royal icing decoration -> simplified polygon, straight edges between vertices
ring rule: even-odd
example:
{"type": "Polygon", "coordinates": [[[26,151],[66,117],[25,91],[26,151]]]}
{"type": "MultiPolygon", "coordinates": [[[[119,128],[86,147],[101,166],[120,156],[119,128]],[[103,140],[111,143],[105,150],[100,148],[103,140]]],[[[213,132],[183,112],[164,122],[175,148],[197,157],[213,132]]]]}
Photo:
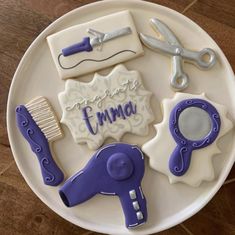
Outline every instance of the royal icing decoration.
{"type": "Polygon", "coordinates": [[[173,99],[167,99],[163,100],[163,121],[155,126],[157,133],[155,137],[143,145],[142,149],[149,158],[150,167],[168,176],[170,183],[183,182],[192,186],[199,186],[202,181],[212,181],[215,177],[212,162],[212,157],[220,152],[217,146],[217,140],[227,133],[233,126],[231,121],[226,117],[227,111],[225,107],[209,100],[204,94],[200,95],[185,94],[177,92],[173,99]]]}
{"type": "Polygon", "coordinates": [[[192,151],[206,147],[214,142],[218,135],[220,130],[220,126],[221,122],[219,114],[214,106],[202,99],[187,99],[178,103],[171,112],[169,122],[169,126],[171,134],[177,144],[177,145],[170,157],[169,164],[169,168],[172,174],[177,176],[181,176],[185,174],[189,168],[191,159],[192,151]]]}
{"type": "Polygon", "coordinates": [[[151,96],[151,92],[147,91],[142,84],[140,76],[137,71],[129,71],[122,65],[118,65],[106,76],[95,74],[93,81],[89,83],[85,83],[73,80],[67,80],[65,86],[65,91],[59,94],[59,101],[63,111],[61,122],[68,126],[76,143],[87,143],[89,148],[96,149],[101,145],[107,137],[112,137],[119,141],[124,133],[129,132],[139,135],[148,135],[148,124],[152,122],[154,118],[149,102],[151,96]]]}
{"type": "Polygon", "coordinates": [[[42,176],[44,184],[52,186],[57,186],[63,181],[64,177],[63,173],[54,160],[50,148],[49,143],[61,138],[63,134],[59,124],[56,116],[49,102],[46,98],[42,97],[37,97],[24,105],[20,105],[16,107],[16,121],[18,129],[30,145],[31,149],[37,157],[41,171],[42,176]]]}
{"type": "Polygon", "coordinates": [[[209,48],[205,48],[199,51],[194,51],[184,48],[179,40],[176,36],[166,24],[160,20],[156,18],[151,18],[150,23],[152,27],[164,37],[165,41],[161,40],[161,39],[150,36],[140,33],[140,37],[142,42],[150,49],[155,51],[159,51],[172,56],[172,74],[170,80],[171,87],[175,90],[179,91],[184,89],[188,87],[189,81],[188,75],[183,71],[183,65],[184,61],[190,62],[196,64],[199,68],[204,69],[209,69],[215,65],[216,61],[216,55],[214,51],[209,48]],[[208,60],[204,58],[204,57],[208,57],[208,60]]]}
{"type": "Polygon", "coordinates": [[[143,49],[131,15],[129,11],[122,11],[120,12],[102,17],[89,22],[73,26],[61,31],[47,37],[48,44],[55,64],[60,77],[64,79],[90,73],[98,70],[136,57],[143,54],[143,49]]]}
{"type": "Polygon", "coordinates": [[[95,153],[85,167],[73,176],[68,179],[60,189],[59,193],[65,205],[69,207],[75,206],[88,200],[96,194],[100,194],[110,196],[118,196],[122,206],[125,217],[126,225],[127,228],[133,228],[145,223],[147,219],[147,213],[146,200],[141,187],[141,183],[144,173],[144,159],[143,154],[137,146],[121,143],[115,143],[104,146],[95,153]]]}

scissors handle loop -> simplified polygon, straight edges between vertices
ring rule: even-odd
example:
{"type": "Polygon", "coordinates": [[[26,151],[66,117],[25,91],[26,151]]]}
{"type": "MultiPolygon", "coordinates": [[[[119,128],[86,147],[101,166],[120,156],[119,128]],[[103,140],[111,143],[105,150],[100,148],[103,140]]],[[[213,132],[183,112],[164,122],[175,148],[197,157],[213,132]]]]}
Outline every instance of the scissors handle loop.
{"type": "Polygon", "coordinates": [[[208,48],[205,48],[200,51],[199,52],[186,50],[183,51],[183,57],[193,61],[197,63],[196,64],[201,68],[204,69],[208,69],[212,67],[216,62],[216,55],[214,51],[212,49],[208,48]]]}

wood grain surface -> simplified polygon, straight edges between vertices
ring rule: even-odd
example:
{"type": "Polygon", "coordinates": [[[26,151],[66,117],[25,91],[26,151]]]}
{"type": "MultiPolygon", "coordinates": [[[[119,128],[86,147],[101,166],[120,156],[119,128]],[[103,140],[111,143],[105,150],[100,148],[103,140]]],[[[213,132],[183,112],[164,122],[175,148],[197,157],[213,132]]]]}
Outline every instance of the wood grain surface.
{"type": "MultiPolygon", "coordinates": [[[[13,75],[21,58],[28,47],[41,31],[57,18],[71,10],[86,4],[96,2],[93,0],[0,0],[0,30],[1,34],[0,39],[0,96],[0,195],[0,234],[15,234],[67,234],[77,234],[81,235],[98,234],[78,227],[66,221],[60,217],[51,210],[38,199],[25,182],[18,170],[14,161],[9,144],[6,127],[6,107],[8,92],[13,75]]],[[[210,34],[224,52],[235,71],[235,0],[152,0],[152,2],[166,6],[182,13],[194,21],[210,34]]],[[[225,183],[216,195],[207,206],[194,216],[183,223],[159,234],[165,235],[206,234],[210,235],[219,234],[225,235],[230,234],[235,234],[235,169],[234,167],[225,183]]]]}

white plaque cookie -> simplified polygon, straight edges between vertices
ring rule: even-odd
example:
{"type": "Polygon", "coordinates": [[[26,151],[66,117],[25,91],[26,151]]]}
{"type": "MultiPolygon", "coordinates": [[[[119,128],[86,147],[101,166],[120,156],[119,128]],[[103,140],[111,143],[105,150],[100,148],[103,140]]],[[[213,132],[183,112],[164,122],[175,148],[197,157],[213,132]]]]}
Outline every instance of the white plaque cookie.
{"type": "Polygon", "coordinates": [[[107,137],[113,137],[114,139],[119,141],[123,134],[127,132],[143,136],[148,134],[148,124],[154,120],[153,114],[150,105],[151,92],[147,91],[143,86],[140,75],[137,71],[129,71],[122,65],[118,65],[106,76],[102,76],[96,73],[93,80],[89,83],[85,83],[73,80],[66,80],[65,91],[58,95],[60,104],[63,111],[61,122],[68,126],[76,143],[87,143],[89,148],[96,149],[101,145],[107,137]]]}
{"type": "Polygon", "coordinates": [[[217,140],[228,132],[233,126],[232,122],[226,117],[227,113],[226,107],[211,101],[204,94],[200,95],[195,95],[183,93],[176,93],[174,97],[175,98],[163,100],[163,121],[155,126],[157,132],[156,136],[142,146],[142,149],[149,158],[150,167],[157,171],[162,173],[168,176],[170,183],[182,182],[196,187],[200,185],[202,181],[212,181],[215,177],[212,161],[212,157],[216,154],[221,153],[217,145],[217,140]],[[190,156],[188,167],[186,162],[190,156]],[[178,162],[173,160],[178,157],[178,162]],[[180,137],[179,132],[183,133],[180,137]],[[179,145],[183,145],[180,149],[179,145]],[[180,113],[177,117],[177,112],[180,113]]]}
{"type": "Polygon", "coordinates": [[[88,22],[70,27],[47,37],[48,44],[56,67],[60,77],[63,79],[74,77],[99,70],[106,67],[131,59],[143,54],[144,52],[130,12],[128,11],[122,11],[110,15],[104,16],[88,22]]]}

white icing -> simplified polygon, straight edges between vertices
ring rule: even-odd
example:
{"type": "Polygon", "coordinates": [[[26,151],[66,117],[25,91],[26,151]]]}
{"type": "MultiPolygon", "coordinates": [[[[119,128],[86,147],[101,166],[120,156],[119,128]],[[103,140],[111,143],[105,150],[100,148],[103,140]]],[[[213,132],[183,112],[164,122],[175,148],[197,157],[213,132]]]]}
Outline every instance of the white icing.
{"type": "Polygon", "coordinates": [[[109,145],[102,148],[96,153],[96,158],[98,158],[101,152],[106,149],[111,147],[115,147],[116,146],[114,143],[113,145],[109,145]]]}
{"type": "Polygon", "coordinates": [[[45,97],[39,96],[28,102],[25,106],[36,123],[41,130],[44,134],[48,141],[51,142],[61,138],[63,135],[61,128],[56,115],[48,100],[45,97]]]}
{"type": "Polygon", "coordinates": [[[190,185],[195,187],[200,185],[202,181],[211,181],[215,179],[214,171],[212,163],[212,158],[215,154],[220,153],[220,151],[217,146],[217,140],[227,133],[233,126],[232,122],[226,117],[227,111],[226,107],[222,105],[213,102],[208,99],[204,94],[200,95],[195,95],[183,93],[176,93],[173,99],[167,99],[163,100],[163,118],[162,122],[156,125],[157,134],[154,138],[147,142],[141,147],[143,151],[149,158],[150,167],[168,176],[170,183],[182,182],[190,185]],[[172,110],[179,102],[185,99],[191,99],[196,98],[203,99],[211,103],[217,110],[220,116],[221,120],[221,126],[219,134],[217,138],[213,143],[206,147],[201,149],[195,150],[192,153],[190,166],[187,172],[182,176],[176,176],[171,173],[168,166],[169,160],[172,153],[176,146],[176,143],[173,138],[169,129],[169,117],[172,110]]]}
{"type": "Polygon", "coordinates": [[[68,105],[66,108],[67,111],[70,111],[76,108],[80,110],[83,105],[89,105],[93,104],[97,106],[98,108],[102,108],[103,104],[103,100],[104,101],[108,98],[112,99],[115,96],[122,95],[120,94],[125,93],[128,91],[135,91],[139,88],[140,84],[138,81],[139,80],[128,80],[129,79],[126,80],[120,84],[120,86],[112,90],[108,89],[105,89],[102,93],[101,95],[95,95],[88,98],[86,97],[82,97],[77,101],[71,105],[68,105]]]}
{"type": "Polygon", "coordinates": [[[139,186],[139,189],[142,199],[144,199],[144,194],[143,194],[141,186],[139,186]]]}
{"type": "Polygon", "coordinates": [[[88,22],[70,27],[47,37],[48,44],[55,64],[60,77],[64,79],[90,73],[98,70],[136,57],[143,54],[144,52],[140,41],[130,11],[122,11],[110,15],[104,16],[88,22]],[[58,57],[62,49],[82,41],[84,37],[95,37],[86,32],[90,28],[105,33],[112,32],[126,27],[131,27],[131,33],[103,43],[102,45],[102,49],[98,47],[94,47],[92,51],[88,52],[82,52],[66,57],[61,56],[60,60],[64,67],[70,67],[76,64],[80,61],[89,59],[100,60],[110,57],[118,52],[125,51],[116,55],[111,58],[101,62],[87,61],[83,62],[78,66],[71,69],[65,69],[61,68],[58,62],[58,57]]]}
{"type": "Polygon", "coordinates": [[[132,149],[136,149],[140,154],[143,161],[144,160],[144,156],[142,152],[143,151],[139,151],[141,150],[136,146],[133,146],[132,149]]]}
{"type": "Polygon", "coordinates": [[[73,176],[72,175],[71,182],[72,182],[78,177],[82,174],[84,173],[84,171],[80,171],[77,173],[73,176]]]}
{"type": "Polygon", "coordinates": [[[61,122],[67,125],[71,132],[76,143],[87,143],[89,148],[96,149],[101,145],[107,137],[112,137],[118,141],[119,141],[123,134],[127,132],[143,136],[148,134],[148,124],[154,120],[153,114],[149,103],[151,95],[151,92],[147,91],[142,84],[141,77],[137,71],[129,71],[122,65],[118,65],[106,76],[95,74],[94,79],[89,83],[85,83],[68,79],[65,84],[65,91],[59,94],[59,101],[63,111],[61,122]],[[97,125],[98,122],[97,113],[107,111],[110,117],[111,113],[110,108],[124,107],[131,102],[134,110],[130,115],[126,115],[124,120],[123,116],[117,117],[115,121],[110,122],[108,119],[102,123],[104,125],[97,125]],[[89,116],[93,116],[89,120],[93,129],[94,130],[98,130],[96,134],[90,132],[84,119],[84,108],[88,107],[92,108],[89,110],[89,116]]]}

